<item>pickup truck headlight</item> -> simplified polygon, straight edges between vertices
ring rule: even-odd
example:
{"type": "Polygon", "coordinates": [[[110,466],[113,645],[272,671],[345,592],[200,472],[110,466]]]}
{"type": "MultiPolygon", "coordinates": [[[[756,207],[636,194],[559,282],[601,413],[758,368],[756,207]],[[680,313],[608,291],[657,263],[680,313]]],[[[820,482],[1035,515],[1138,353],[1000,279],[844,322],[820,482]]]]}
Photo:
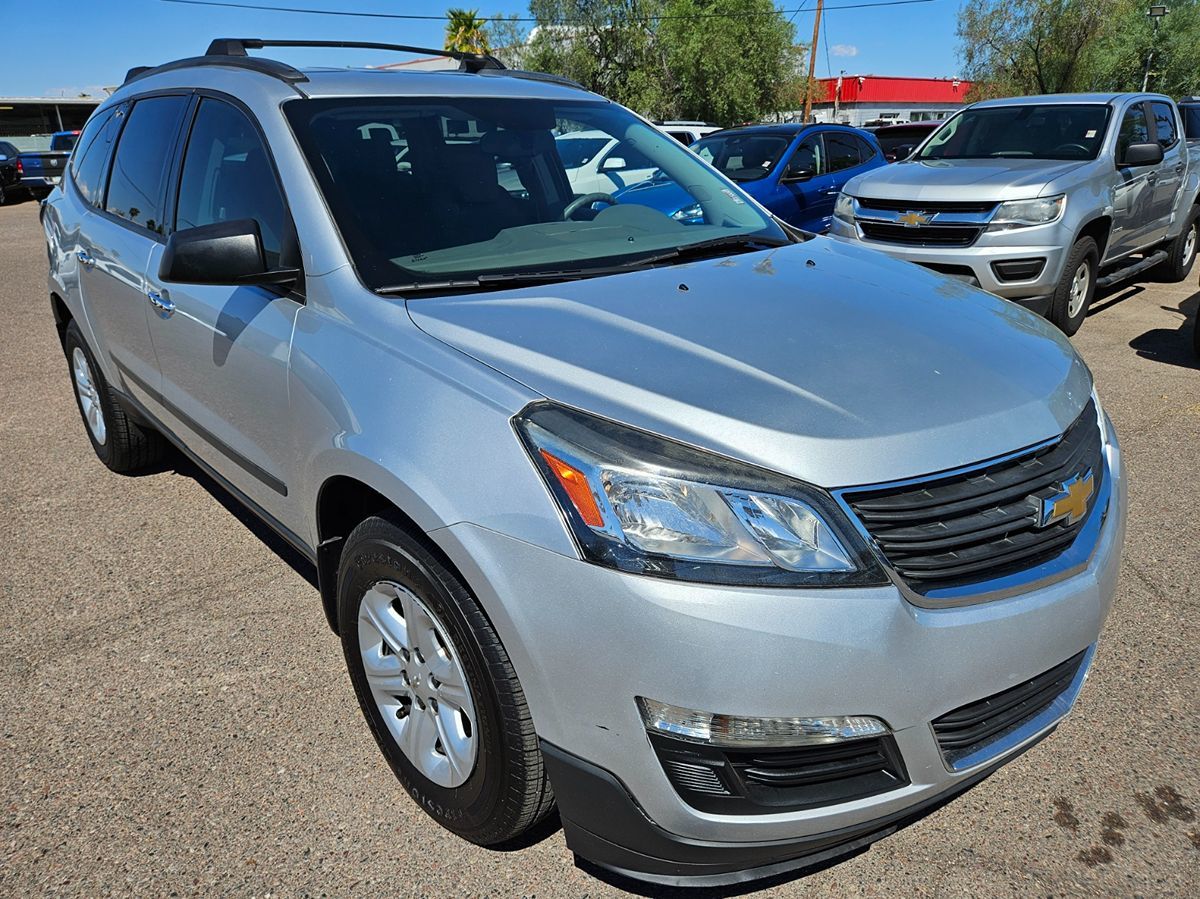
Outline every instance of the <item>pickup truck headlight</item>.
{"type": "Polygon", "coordinates": [[[1065,194],[1052,197],[1013,201],[1008,201],[1000,204],[989,225],[989,230],[996,231],[1047,224],[1057,221],[1062,216],[1066,203],[1065,194]]]}
{"type": "Polygon", "coordinates": [[[834,217],[849,224],[854,224],[854,198],[844,193],[839,193],[835,202],[833,214],[834,217]]]}
{"type": "Polygon", "coordinates": [[[875,558],[826,492],[782,476],[553,403],[536,403],[514,418],[514,425],[567,522],[585,560],[632,573],[700,582],[760,586],[820,585],[841,586],[887,583],[875,558]]]}

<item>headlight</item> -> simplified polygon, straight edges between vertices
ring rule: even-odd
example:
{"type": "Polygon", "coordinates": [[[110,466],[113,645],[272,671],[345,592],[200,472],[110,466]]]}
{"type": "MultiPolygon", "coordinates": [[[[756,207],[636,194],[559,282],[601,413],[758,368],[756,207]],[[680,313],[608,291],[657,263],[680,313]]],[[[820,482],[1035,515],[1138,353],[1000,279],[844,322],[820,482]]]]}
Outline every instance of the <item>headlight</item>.
{"type": "Polygon", "coordinates": [[[844,193],[839,193],[835,202],[833,216],[845,222],[853,224],[854,220],[854,198],[844,193]]]}
{"type": "Polygon", "coordinates": [[[828,495],[809,485],[593,416],[547,403],[538,403],[514,418],[514,425],[568,523],[585,560],[634,573],[712,583],[764,586],[807,585],[859,585],[887,583],[877,561],[828,495]]]}
{"type": "Polygon", "coordinates": [[[704,214],[702,207],[698,202],[679,210],[672,214],[673,219],[686,223],[692,223],[703,222],[704,214]]]}
{"type": "Polygon", "coordinates": [[[989,225],[989,230],[1002,230],[1046,224],[1056,221],[1062,216],[1066,203],[1065,194],[1053,197],[1003,202],[998,208],[989,225]]]}

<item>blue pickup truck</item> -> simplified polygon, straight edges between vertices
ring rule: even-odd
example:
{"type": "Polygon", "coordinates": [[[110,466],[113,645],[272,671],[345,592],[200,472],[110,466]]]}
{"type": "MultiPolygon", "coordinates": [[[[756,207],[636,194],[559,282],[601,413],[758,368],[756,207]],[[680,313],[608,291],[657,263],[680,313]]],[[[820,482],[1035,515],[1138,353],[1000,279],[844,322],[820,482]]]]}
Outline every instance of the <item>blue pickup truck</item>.
{"type": "MultiPolygon", "coordinates": [[[[870,133],[840,125],[777,124],[748,126],[724,130],[700,139],[689,148],[731,179],[778,218],[800,229],[821,233],[829,228],[837,195],[849,178],[887,163],[877,140],[870,133]]],[[[625,188],[613,195],[619,202],[643,205],[664,213],[685,224],[704,223],[704,214],[690,193],[661,172],[652,178],[625,188]]]]}
{"type": "Polygon", "coordinates": [[[27,151],[20,153],[19,157],[23,170],[21,185],[36,198],[44,197],[59,184],[70,154],[79,136],[80,131],[59,131],[51,136],[49,149],[42,151],[27,151]]]}

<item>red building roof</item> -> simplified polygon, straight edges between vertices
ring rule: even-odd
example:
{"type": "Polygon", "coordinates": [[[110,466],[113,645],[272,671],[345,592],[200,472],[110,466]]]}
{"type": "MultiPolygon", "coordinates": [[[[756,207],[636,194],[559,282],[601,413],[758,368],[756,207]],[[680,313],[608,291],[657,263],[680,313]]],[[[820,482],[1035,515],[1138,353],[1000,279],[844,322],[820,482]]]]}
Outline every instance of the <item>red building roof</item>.
{"type": "Polygon", "coordinates": [[[823,102],[833,103],[837,92],[839,103],[962,103],[972,84],[968,81],[958,79],[918,78],[848,74],[843,76],[840,92],[837,91],[838,78],[819,79],[822,86],[823,102]]]}

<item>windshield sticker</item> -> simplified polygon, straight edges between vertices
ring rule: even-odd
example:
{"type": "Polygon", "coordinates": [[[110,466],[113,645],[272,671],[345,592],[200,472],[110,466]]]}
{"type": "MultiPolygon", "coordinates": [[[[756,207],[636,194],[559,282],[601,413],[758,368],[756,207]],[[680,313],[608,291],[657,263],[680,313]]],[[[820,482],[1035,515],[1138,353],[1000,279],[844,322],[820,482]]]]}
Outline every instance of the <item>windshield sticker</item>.
{"type": "Polygon", "coordinates": [[[725,196],[738,205],[745,205],[745,201],[740,198],[730,190],[724,187],[721,191],[725,196]]]}
{"type": "Polygon", "coordinates": [[[1097,133],[1096,129],[1091,129],[1086,132],[1085,137],[1087,139],[1091,139],[1095,137],[1097,133]]]}

